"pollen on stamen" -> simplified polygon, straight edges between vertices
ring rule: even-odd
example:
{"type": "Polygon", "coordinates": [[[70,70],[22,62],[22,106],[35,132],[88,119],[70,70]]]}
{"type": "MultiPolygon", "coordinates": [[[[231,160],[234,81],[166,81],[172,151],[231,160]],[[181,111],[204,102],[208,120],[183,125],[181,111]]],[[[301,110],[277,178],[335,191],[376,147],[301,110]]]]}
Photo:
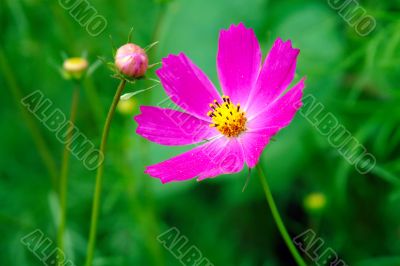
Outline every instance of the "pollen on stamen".
{"type": "Polygon", "coordinates": [[[209,111],[207,114],[207,116],[211,117],[215,116],[212,111],[209,111]]]}
{"type": "Polygon", "coordinates": [[[214,127],[224,135],[228,137],[236,137],[246,130],[246,124],[247,120],[245,116],[245,112],[241,111],[239,102],[236,106],[231,100],[229,96],[223,95],[221,105],[216,99],[210,105],[211,110],[206,114],[211,118],[213,123],[209,127],[214,127]]]}

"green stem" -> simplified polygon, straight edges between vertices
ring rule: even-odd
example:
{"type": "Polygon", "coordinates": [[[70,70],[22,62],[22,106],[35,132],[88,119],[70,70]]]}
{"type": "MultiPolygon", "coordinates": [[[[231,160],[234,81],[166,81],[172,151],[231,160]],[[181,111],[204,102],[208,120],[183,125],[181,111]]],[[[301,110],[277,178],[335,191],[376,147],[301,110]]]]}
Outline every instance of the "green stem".
{"type": "Polygon", "coordinates": [[[306,266],[306,264],[298,252],[292,241],[292,240],[289,235],[281,218],[278,210],[275,203],[270,189],[266,178],[261,167],[257,164],[257,168],[260,180],[262,184],[266,197],[268,203],[272,214],[276,224],[287,246],[293,257],[298,265],[302,266],[306,266]]]}
{"type": "Polygon", "coordinates": [[[21,105],[20,101],[24,97],[10,66],[5,56],[1,47],[0,48],[0,70],[2,71],[8,86],[5,87],[9,88],[17,105],[21,111],[24,120],[30,132],[37,149],[49,174],[53,188],[56,192],[57,184],[57,180],[58,176],[57,169],[55,161],[45,140],[45,139],[37,125],[33,119],[31,114],[21,105]]]}
{"type": "MultiPolygon", "coordinates": [[[[67,136],[65,142],[63,153],[59,186],[59,190],[60,214],[60,218],[58,232],[58,242],[59,252],[62,254],[64,252],[64,241],[66,218],[66,209],[67,195],[68,175],[70,152],[68,148],[70,144],[73,135],[72,133],[76,117],[78,105],[79,97],[79,85],[77,84],[74,90],[71,103],[70,116],[69,120],[71,123],[67,131],[67,136]]],[[[58,263],[62,266],[63,261],[58,263]]],[[[59,258],[63,258],[60,254],[59,258]]]]}
{"type": "MultiPolygon", "coordinates": [[[[92,210],[90,229],[89,240],[87,249],[86,266],[91,266],[92,264],[94,253],[95,243],[96,239],[97,223],[99,211],[101,190],[102,184],[102,178],[104,166],[104,160],[97,169],[95,188],[92,210]]],[[[111,123],[116,107],[118,103],[123,90],[126,84],[126,80],[121,80],[121,81],[116,92],[112,103],[109,109],[107,117],[104,125],[101,142],[100,148],[100,152],[105,160],[105,152],[106,144],[110,128],[111,123]]]]}

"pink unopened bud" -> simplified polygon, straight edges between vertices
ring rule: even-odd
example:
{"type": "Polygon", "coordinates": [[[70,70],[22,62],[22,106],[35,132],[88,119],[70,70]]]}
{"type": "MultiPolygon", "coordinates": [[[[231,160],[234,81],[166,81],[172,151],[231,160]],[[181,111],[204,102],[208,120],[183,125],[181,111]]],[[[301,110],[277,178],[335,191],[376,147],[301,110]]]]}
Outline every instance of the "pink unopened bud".
{"type": "Polygon", "coordinates": [[[129,77],[137,78],[141,77],[146,73],[148,66],[148,58],[146,52],[140,47],[132,43],[128,43],[120,47],[117,51],[115,58],[115,64],[120,72],[125,75],[129,77]]]}

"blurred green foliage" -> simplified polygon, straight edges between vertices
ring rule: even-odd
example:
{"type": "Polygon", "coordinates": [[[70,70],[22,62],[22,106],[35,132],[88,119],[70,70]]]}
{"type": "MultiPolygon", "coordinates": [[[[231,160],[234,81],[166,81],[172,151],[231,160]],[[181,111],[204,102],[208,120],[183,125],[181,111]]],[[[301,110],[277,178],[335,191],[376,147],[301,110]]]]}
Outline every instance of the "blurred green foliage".
{"type": "MultiPolygon", "coordinates": [[[[76,56],[86,53],[91,64],[100,56],[113,60],[109,34],[117,45],[124,43],[130,28],[134,27],[133,40],[142,47],[159,40],[159,44],[150,54],[150,62],[158,62],[170,53],[184,52],[218,84],[215,62],[219,30],[241,21],[256,31],[265,55],[276,37],[292,40],[295,46],[301,49],[297,71],[299,76],[307,76],[307,92],[312,94],[377,158],[377,165],[371,173],[361,176],[302,116],[297,115],[292,124],[277,135],[264,152],[261,162],[265,170],[284,221],[293,237],[311,228],[349,265],[366,266],[387,266],[400,265],[400,103],[400,1],[359,1],[362,6],[377,20],[377,28],[366,37],[360,37],[325,1],[231,0],[181,0],[161,1],[141,0],[89,1],[108,22],[105,32],[93,38],[56,1],[24,0],[6,0],[0,2],[0,80],[1,90],[0,215],[0,265],[43,265],[19,240],[23,236],[38,228],[55,241],[58,212],[57,193],[52,187],[51,178],[58,175],[63,145],[32,115],[25,113],[20,103],[21,97],[39,89],[59,108],[68,114],[74,84],[61,78],[54,65],[62,65],[63,55],[76,56]],[[312,213],[303,206],[304,197],[314,192],[322,192],[326,198],[325,209],[312,213]],[[38,150],[38,138],[32,138],[32,131],[40,135],[48,151],[38,150]]],[[[95,265],[180,265],[178,261],[156,240],[157,236],[174,225],[215,265],[295,265],[273,221],[254,171],[246,192],[241,192],[247,173],[219,177],[199,183],[192,181],[162,185],[159,181],[143,174],[145,165],[156,163],[188,148],[164,147],[149,143],[135,135],[135,123],[132,119],[141,104],[157,104],[167,96],[160,87],[135,97],[136,104],[131,114],[117,113],[112,125],[106,161],[95,265]]],[[[82,265],[85,256],[95,173],[85,169],[80,161],[72,157],[69,177],[66,255],[77,265],[82,265]]],[[[107,67],[101,67],[84,81],[76,125],[98,146],[104,118],[118,82],[111,78],[107,67]]],[[[146,88],[147,82],[139,82],[125,92],[146,88]]]]}

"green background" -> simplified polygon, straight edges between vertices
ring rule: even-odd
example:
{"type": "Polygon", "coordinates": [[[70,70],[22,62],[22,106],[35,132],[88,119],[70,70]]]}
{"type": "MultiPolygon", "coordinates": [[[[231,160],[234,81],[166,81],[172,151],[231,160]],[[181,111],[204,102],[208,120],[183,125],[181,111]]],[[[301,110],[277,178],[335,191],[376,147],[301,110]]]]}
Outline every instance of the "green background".
{"type": "MultiPolygon", "coordinates": [[[[36,90],[42,91],[53,103],[53,108],[61,108],[68,116],[74,83],[63,79],[55,66],[62,66],[63,56],[78,56],[86,53],[91,65],[100,56],[112,61],[111,34],[116,46],[125,43],[130,29],[134,26],[133,41],[143,47],[155,41],[160,43],[150,53],[150,61],[154,63],[171,53],[185,52],[218,85],[215,63],[219,31],[241,21],[255,30],[265,55],[277,36],[292,40],[295,47],[301,48],[296,74],[307,77],[306,94],[311,93],[377,158],[377,165],[370,174],[360,175],[305,118],[298,114],[290,125],[279,133],[264,152],[261,161],[283,219],[291,235],[295,236],[310,228],[349,265],[366,266],[400,266],[400,123],[400,1],[360,1],[361,6],[378,21],[376,29],[366,37],[360,37],[326,1],[230,0],[175,1],[125,0],[106,1],[90,0],[91,5],[108,21],[107,29],[97,37],[91,37],[57,1],[21,0],[0,1],[0,84],[1,88],[0,123],[0,265],[44,265],[19,240],[37,228],[55,242],[59,211],[56,192],[51,184],[51,171],[56,179],[60,168],[63,147],[52,133],[20,104],[21,98],[36,90]],[[324,208],[312,211],[304,207],[303,200],[312,192],[324,193],[327,202],[324,208]],[[49,151],[47,165],[54,164],[54,170],[49,170],[40,154],[45,150],[49,151]],[[38,136],[45,141],[41,149],[36,145],[38,136]]],[[[174,226],[215,265],[295,265],[274,223],[257,176],[253,170],[247,189],[242,193],[247,171],[200,182],[192,181],[163,185],[157,180],[143,174],[145,166],[164,160],[189,148],[160,146],[148,142],[135,134],[136,125],[132,118],[141,104],[156,104],[166,97],[161,86],[135,97],[136,107],[128,114],[116,112],[109,137],[94,265],[181,265],[157,240],[158,235],[174,226]]],[[[76,265],[82,265],[85,257],[95,173],[84,168],[81,161],[71,157],[68,191],[66,254],[76,265]]],[[[99,146],[101,129],[118,82],[103,64],[83,82],[76,124],[89,139],[99,146]]],[[[147,88],[151,83],[142,81],[126,88],[125,92],[147,88]]]]}

